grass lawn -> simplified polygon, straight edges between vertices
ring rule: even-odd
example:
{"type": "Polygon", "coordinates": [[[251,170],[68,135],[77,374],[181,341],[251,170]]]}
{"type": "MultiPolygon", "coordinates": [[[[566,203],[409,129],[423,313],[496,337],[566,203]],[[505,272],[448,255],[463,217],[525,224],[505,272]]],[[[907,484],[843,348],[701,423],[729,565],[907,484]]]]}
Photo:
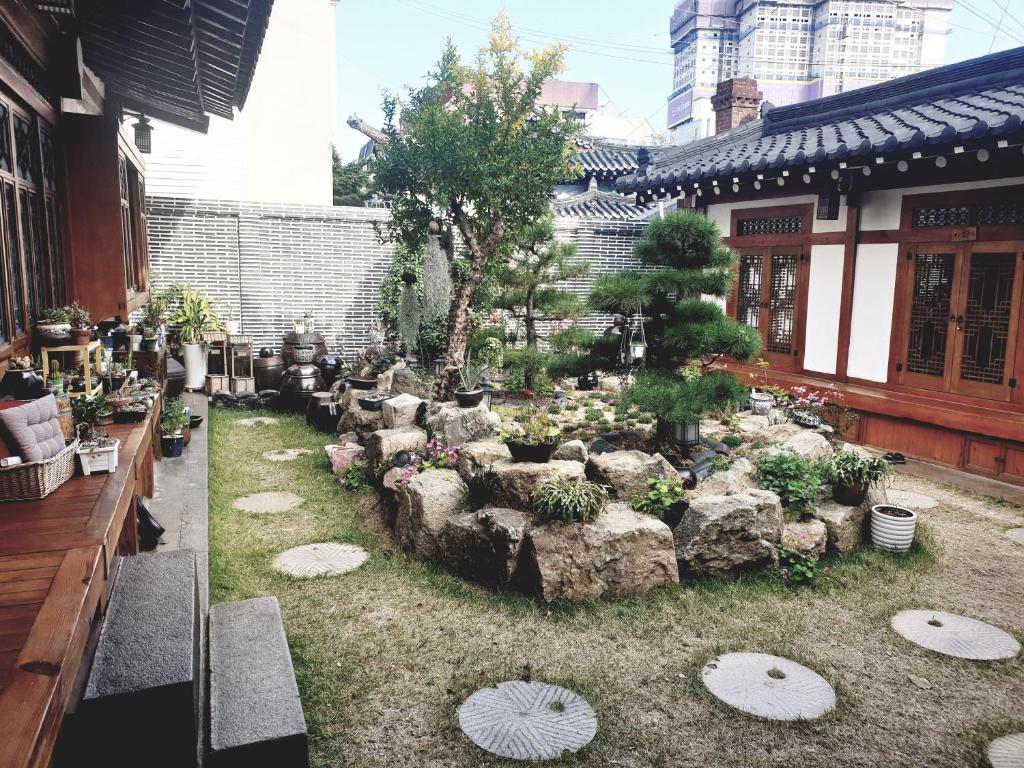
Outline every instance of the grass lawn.
{"type": "Polygon", "coordinates": [[[250,413],[210,410],[210,599],[217,603],[273,593],[280,601],[301,691],[315,766],[485,766],[517,764],[488,756],[465,739],[456,725],[455,709],[474,689],[503,680],[529,678],[566,685],[587,698],[599,716],[598,738],[577,756],[551,763],[578,766],[858,766],[981,766],[985,742],[993,736],[1024,729],[1024,662],[977,663],[950,659],[910,645],[889,628],[890,615],[904,608],[930,608],[968,614],[1024,638],[1024,547],[1001,535],[1007,528],[1024,525],[1024,508],[902,475],[893,485],[934,496],[941,506],[922,512],[925,544],[903,559],[864,550],[833,566],[823,587],[795,592],[768,578],[686,584],[640,598],[604,600],[587,605],[543,604],[512,596],[497,596],[404,557],[379,523],[369,497],[346,492],[333,481],[321,449],[329,436],[317,434],[298,417],[282,417],[278,425],[243,428],[235,422],[250,413]],[[733,711],[707,694],[699,680],[700,668],[719,652],[740,650],[776,653],[812,666],[836,687],[839,708],[817,721],[791,724],[770,723],[733,711]],[[275,555],[288,547],[319,541],[345,541],[368,548],[372,556],[362,568],[345,576],[298,581],[274,573],[270,566],[275,555]],[[231,508],[236,497],[269,490],[291,491],[306,499],[298,509],[279,515],[251,515],[231,508]],[[287,464],[265,461],[264,451],[304,447],[315,451],[287,464]]]}

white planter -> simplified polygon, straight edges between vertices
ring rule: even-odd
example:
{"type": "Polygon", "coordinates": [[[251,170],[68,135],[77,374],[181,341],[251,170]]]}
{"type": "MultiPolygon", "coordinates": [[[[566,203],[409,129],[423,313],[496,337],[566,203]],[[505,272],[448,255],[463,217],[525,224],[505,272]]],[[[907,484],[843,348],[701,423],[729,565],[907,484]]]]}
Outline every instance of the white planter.
{"type": "Polygon", "coordinates": [[[77,451],[83,474],[87,476],[97,472],[115,472],[118,466],[118,452],[120,440],[115,439],[113,444],[108,446],[91,448],[77,451]]]}
{"type": "Polygon", "coordinates": [[[240,321],[229,320],[225,322],[226,332],[229,334],[240,334],[240,321]]]}
{"type": "Polygon", "coordinates": [[[893,505],[874,505],[871,510],[871,532],[872,542],[875,548],[884,551],[899,553],[905,553],[913,543],[918,515],[911,510],[893,505]],[[910,514],[906,517],[898,517],[885,514],[879,511],[888,508],[895,508],[910,514]]]}
{"type": "Polygon", "coordinates": [[[749,406],[751,411],[757,415],[768,415],[775,404],[775,399],[773,395],[766,393],[751,391],[749,398],[749,406]]]}
{"type": "Polygon", "coordinates": [[[185,343],[183,347],[184,351],[184,364],[186,373],[185,384],[186,389],[196,391],[204,388],[206,375],[206,361],[202,344],[185,343]]]}

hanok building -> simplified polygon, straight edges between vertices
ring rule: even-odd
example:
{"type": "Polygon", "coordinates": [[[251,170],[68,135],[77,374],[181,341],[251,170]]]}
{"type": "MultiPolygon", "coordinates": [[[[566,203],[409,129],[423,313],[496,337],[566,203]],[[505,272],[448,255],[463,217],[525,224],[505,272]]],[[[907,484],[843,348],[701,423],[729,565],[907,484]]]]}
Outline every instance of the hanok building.
{"type": "MultiPolygon", "coordinates": [[[[838,390],[862,416],[851,438],[867,445],[1024,484],[1024,323],[1021,299],[1024,281],[1024,47],[809,102],[773,109],[746,124],[726,114],[718,122],[739,126],[703,141],[658,151],[652,163],[619,181],[618,189],[643,201],[674,198],[711,216],[739,256],[738,280],[726,307],[732,316],[760,331],[772,382],[785,386],[801,384],[838,390]]],[[[726,83],[719,91],[717,109],[727,111],[735,106],[726,83]]],[[[749,368],[732,364],[741,375],[749,368]]]]}
{"type": "MultiPolygon", "coordinates": [[[[144,158],[149,142],[149,116],[204,132],[210,114],[229,118],[244,105],[268,21],[272,0],[149,0],[134,2],[103,0],[0,0],[0,375],[14,357],[33,353],[33,325],[44,309],[77,300],[95,320],[124,319],[147,300],[149,287],[144,158]]],[[[120,465],[115,473],[72,478],[44,500],[0,503],[0,766],[44,766],[53,764],[54,747],[68,706],[81,694],[77,676],[89,667],[89,640],[103,616],[120,555],[137,552],[135,513],[137,495],[153,495],[153,413],[142,426],[121,427],[120,465]]],[[[151,755],[127,755],[118,724],[111,721],[92,735],[102,744],[102,754],[73,756],[73,764],[171,764],[178,748],[155,735],[151,755]]],[[[153,722],[156,734],[166,723],[153,722]]]]}

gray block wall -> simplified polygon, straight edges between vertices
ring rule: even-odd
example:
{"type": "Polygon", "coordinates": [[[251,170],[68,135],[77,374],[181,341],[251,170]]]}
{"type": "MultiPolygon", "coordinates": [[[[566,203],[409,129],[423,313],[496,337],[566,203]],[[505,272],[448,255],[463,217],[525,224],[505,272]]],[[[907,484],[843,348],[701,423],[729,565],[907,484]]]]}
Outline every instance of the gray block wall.
{"type": "MultiPolygon", "coordinates": [[[[160,289],[176,282],[186,282],[210,296],[223,316],[241,321],[243,333],[253,334],[257,346],[280,346],[281,336],[306,310],[312,313],[329,346],[350,356],[366,345],[366,331],[376,315],[377,291],[393,257],[394,246],[378,242],[373,223],[387,220],[387,210],[349,207],[293,206],[160,197],[148,198],[149,251],[153,285],[160,289]]],[[[592,277],[568,282],[567,287],[585,296],[594,274],[635,266],[631,246],[644,227],[643,223],[559,218],[555,231],[560,239],[576,243],[580,258],[590,261],[592,277]]],[[[587,324],[603,329],[605,320],[594,317],[587,324]]]]}

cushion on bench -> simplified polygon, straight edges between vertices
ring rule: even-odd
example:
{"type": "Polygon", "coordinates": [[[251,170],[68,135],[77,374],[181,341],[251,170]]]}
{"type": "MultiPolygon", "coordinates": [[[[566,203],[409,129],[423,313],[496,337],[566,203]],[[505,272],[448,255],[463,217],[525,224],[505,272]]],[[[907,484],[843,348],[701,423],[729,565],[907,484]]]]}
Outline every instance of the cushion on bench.
{"type": "Polygon", "coordinates": [[[58,418],[58,411],[55,397],[51,394],[37,400],[24,403],[17,407],[0,410],[0,426],[4,435],[4,440],[10,443],[10,448],[26,462],[36,462],[51,458],[65,448],[65,440],[58,418]]]}

